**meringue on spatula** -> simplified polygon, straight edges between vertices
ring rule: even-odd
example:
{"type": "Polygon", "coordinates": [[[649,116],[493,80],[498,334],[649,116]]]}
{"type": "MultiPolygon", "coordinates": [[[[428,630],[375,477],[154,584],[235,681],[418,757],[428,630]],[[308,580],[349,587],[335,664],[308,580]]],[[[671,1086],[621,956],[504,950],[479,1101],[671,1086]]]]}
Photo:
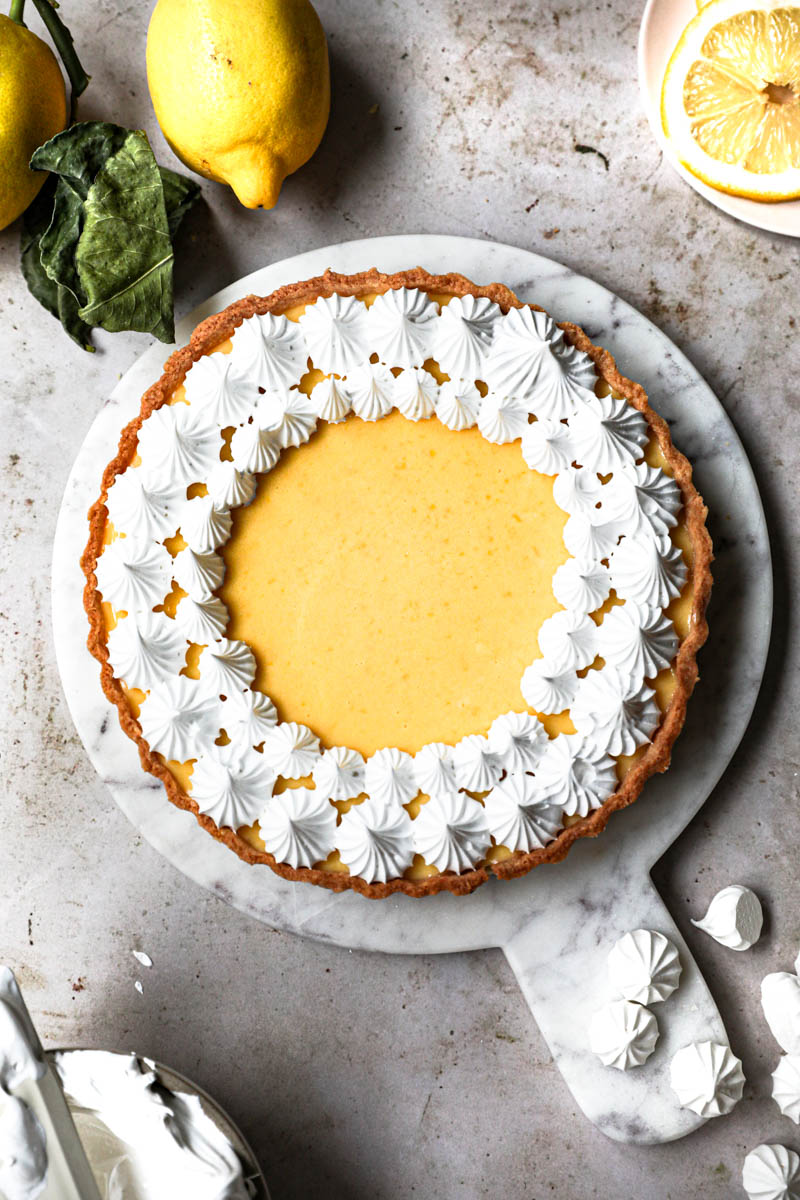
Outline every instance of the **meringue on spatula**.
{"type": "Polygon", "coordinates": [[[626,1070],[641,1066],[653,1052],[659,1033],[655,1016],[644,1005],[623,999],[611,1002],[595,1012],[590,1023],[590,1047],[604,1065],[626,1070]]]}
{"type": "Polygon", "coordinates": [[[702,1117],[707,1118],[729,1114],[741,1098],[745,1080],[741,1062],[726,1045],[709,1041],[700,1041],[685,1046],[673,1056],[670,1066],[670,1083],[678,1098],[681,1107],[690,1109],[702,1117]]]}

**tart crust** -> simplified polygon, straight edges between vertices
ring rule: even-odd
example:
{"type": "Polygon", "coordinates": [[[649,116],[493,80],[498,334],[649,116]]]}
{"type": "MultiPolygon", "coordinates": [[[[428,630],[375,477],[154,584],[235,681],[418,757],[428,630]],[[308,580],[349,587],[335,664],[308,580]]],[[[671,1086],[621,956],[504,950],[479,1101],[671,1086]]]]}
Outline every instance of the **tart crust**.
{"type": "Polygon", "coordinates": [[[201,812],[147,743],[108,660],[107,636],[94,569],[103,548],[108,490],[137,454],[138,432],[145,418],[168,401],[195,362],[231,336],[242,321],[256,314],[281,313],[291,307],[335,294],[362,296],[404,286],[431,293],[485,297],[497,303],[503,311],[526,306],[506,287],[496,282],[480,288],[460,274],[432,275],[420,267],[389,275],[373,270],[345,276],[328,270],[321,276],[279,288],[267,297],[248,296],[197,325],[187,346],[174,352],[165,365],[163,376],[144,393],[139,415],[122,430],[117,454],[104,470],[100,496],[89,511],[89,539],[80,561],[86,578],[84,605],[89,621],[88,649],[101,665],[101,683],[106,696],[117,708],[122,729],[138,746],[142,768],[162,781],[171,803],[194,814],[201,827],[251,864],[265,864],[283,878],[312,883],[336,891],[353,890],[377,900],[398,892],[417,898],[447,890],[462,895],[472,892],[493,874],[502,880],[522,876],[539,864],[563,860],[577,839],[601,834],[612,813],[634,803],[649,776],[668,769],[673,745],[684,724],[688,699],[698,679],[696,655],[708,636],[706,611],[711,589],[712,542],[706,527],[707,508],[693,484],[691,463],[674,447],[666,421],[651,409],[644,388],[621,375],[611,354],[593,344],[580,327],[568,322],[559,324],[567,340],[591,357],[601,378],[643,414],[681,490],[684,505],[683,518],[694,552],[688,580],[693,584],[693,600],[687,635],[681,642],[674,665],[676,687],[652,742],[603,806],[567,827],[544,849],[517,851],[508,858],[459,874],[448,872],[417,880],[398,878],[382,883],[367,883],[358,876],[312,868],[294,868],[251,846],[233,830],[221,827],[201,812]]]}

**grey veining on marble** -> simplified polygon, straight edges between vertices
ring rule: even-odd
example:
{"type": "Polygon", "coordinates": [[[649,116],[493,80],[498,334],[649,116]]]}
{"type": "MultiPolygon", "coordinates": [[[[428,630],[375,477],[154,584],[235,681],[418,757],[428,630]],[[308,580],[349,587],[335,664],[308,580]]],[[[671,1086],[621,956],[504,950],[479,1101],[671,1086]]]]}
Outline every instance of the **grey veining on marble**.
{"type": "Polygon", "coordinates": [[[86,650],[78,559],[86,534],[85,515],[124,424],[136,414],[141,394],[160,372],[161,348],[148,350],[120,382],[91,429],[70,475],[59,520],[53,571],[53,608],[60,669],[72,715],[94,764],[122,808],[151,843],[194,880],[271,926],[353,948],[408,953],[437,953],[495,946],[503,947],[554,1058],[580,1107],[610,1138],[646,1144],[674,1139],[703,1124],[694,1114],[679,1109],[666,1079],[669,1057],[679,1046],[708,1037],[727,1042],[723,1022],[685,943],[650,881],[649,868],[696,812],[735,751],[755,700],[768,647],[772,600],[770,554],[757,491],[745,455],[721,407],[697,373],[663,334],[616,296],[554,262],[511,247],[460,238],[393,237],[322,248],[260,270],[208,300],[182,322],[177,340],[185,339],[197,321],[247,293],[265,294],[281,284],[320,273],[327,265],[346,273],[375,265],[390,272],[414,262],[441,273],[456,267],[479,282],[502,279],[524,299],[536,300],[560,318],[571,317],[616,355],[620,369],[645,384],[655,407],[671,422],[675,442],[697,463],[696,480],[718,520],[728,518],[739,530],[722,548],[716,568],[717,586],[742,596],[739,610],[714,623],[713,646],[740,639],[749,647],[730,675],[716,668],[702,681],[668,775],[650,782],[642,799],[629,811],[613,818],[609,831],[592,844],[578,844],[564,864],[538,869],[524,879],[503,884],[493,881],[467,899],[443,895],[419,903],[400,896],[375,904],[351,893],[337,895],[280,880],[269,871],[244,865],[166,801],[160,783],[142,773],[135,748],[123,734],[97,683],[98,669],[86,650]],[[642,926],[660,929],[679,945],[684,968],[682,988],[658,1013],[662,1034],[655,1054],[643,1068],[624,1073],[605,1068],[587,1051],[586,1032],[592,1009],[608,997],[604,965],[610,945],[626,930],[642,926]],[[713,724],[716,736],[709,752],[704,732],[713,724]]]}

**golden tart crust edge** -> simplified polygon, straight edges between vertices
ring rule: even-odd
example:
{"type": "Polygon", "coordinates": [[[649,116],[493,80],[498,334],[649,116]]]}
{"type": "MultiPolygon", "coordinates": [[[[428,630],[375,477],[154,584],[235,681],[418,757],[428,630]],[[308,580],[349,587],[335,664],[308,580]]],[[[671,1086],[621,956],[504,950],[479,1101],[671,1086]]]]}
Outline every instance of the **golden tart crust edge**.
{"type": "Polygon", "coordinates": [[[495,283],[479,287],[460,274],[432,275],[422,268],[386,275],[374,269],[349,276],[327,271],[321,276],[282,287],[266,297],[248,296],[198,324],[187,346],[174,352],[166,363],[163,375],[143,396],[139,415],[122,430],[117,454],[104,470],[101,493],[88,513],[90,534],[80,562],[86,578],[84,605],[89,621],[88,649],[101,665],[101,683],[106,696],[117,708],[122,729],[137,744],[143,769],[161,780],[173,805],[193,813],[201,827],[251,864],[264,864],[286,879],[312,883],[336,891],[354,890],[370,898],[383,898],[399,891],[416,898],[444,891],[467,895],[487,880],[490,872],[501,879],[517,878],[540,864],[562,861],[578,838],[597,836],[603,831],[612,813],[634,803],[649,777],[668,768],[674,743],[684,724],[688,700],[698,679],[696,655],[708,636],[706,610],[711,590],[712,543],[706,527],[707,508],[693,484],[691,463],[674,447],[666,421],[651,409],[644,388],[621,375],[610,352],[594,345],[579,326],[568,322],[560,324],[567,340],[591,357],[601,378],[643,414],[681,490],[684,504],[683,520],[694,552],[688,580],[693,584],[693,600],[687,635],[681,642],[673,668],[677,685],[653,740],[616,790],[601,807],[563,830],[549,846],[528,852],[517,851],[508,858],[459,874],[447,872],[416,881],[403,878],[371,884],[357,876],[313,868],[294,868],[251,846],[232,829],[219,827],[203,813],[150,748],[108,660],[107,635],[94,571],[103,547],[108,490],[137,454],[138,430],[146,418],[169,400],[194,362],[231,336],[242,321],[256,314],[280,313],[295,305],[336,294],[360,296],[404,287],[459,296],[487,297],[504,310],[526,306],[506,286],[495,283]]]}

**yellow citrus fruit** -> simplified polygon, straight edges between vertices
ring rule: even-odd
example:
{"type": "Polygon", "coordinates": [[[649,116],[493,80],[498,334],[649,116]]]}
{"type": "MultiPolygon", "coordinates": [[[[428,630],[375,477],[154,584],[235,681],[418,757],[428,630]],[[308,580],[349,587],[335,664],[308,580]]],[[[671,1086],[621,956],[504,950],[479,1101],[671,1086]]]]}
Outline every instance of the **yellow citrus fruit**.
{"type": "Polygon", "coordinates": [[[307,0],[158,0],[150,21],[147,40],[147,70],[150,93],[158,122],[171,148],[188,167],[207,178],[229,184],[245,207],[274,207],[284,178],[305,163],[316,150],[326,127],[331,102],[326,38],[314,8],[307,0]]]}
{"type": "Polygon", "coordinates": [[[746,7],[742,0],[709,0],[687,25],[669,61],[662,88],[661,113],[664,132],[681,163],[696,176],[718,190],[763,201],[780,201],[800,197],[800,9],[768,0],[756,8],[746,7]]]}
{"type": "Polygon", "coordinates": [[[28,164],[34,149],[65,128],[67,121],[67,105],[64,81],[57,61],[49,46],[26,28],[0,13],[0,230],[5,228],[29,206],[47,177],[45,172],[32,171],[28,164]]]}

